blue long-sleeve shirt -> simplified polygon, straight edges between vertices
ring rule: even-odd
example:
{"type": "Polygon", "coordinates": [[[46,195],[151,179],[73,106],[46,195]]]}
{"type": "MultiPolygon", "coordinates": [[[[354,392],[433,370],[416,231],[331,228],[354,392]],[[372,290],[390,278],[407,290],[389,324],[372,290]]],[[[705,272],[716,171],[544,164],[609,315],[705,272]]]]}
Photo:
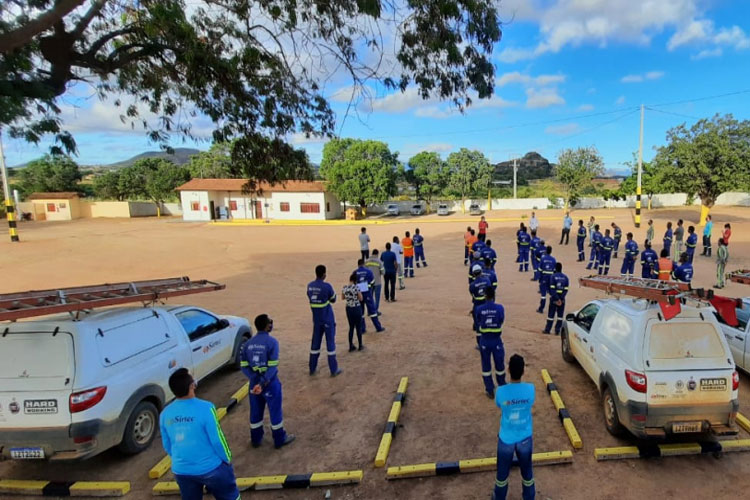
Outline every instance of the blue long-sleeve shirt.
{"type": "Polygon", "coordinates": [[[585,227],[581,225],[581,226],[578,227],[577,237],[583,240],[585,240],[585,239],[587,235],[587,231],[585,227]]]}
{"type": "Polygon", "coordinates": [[[471,295],[473,304],[475,306],[483,304],[486,298],[485,293],[486,289],[492,286],[488,279],[483,276],[480,276],[474,280],[469,287],[469,291],[471,295]]]}
{"type": "Polygon", "coordinates": [[[634,240],[630,240],[625,242],[625,258],[630,261],[635,261],[639,253],[638,244],[634,240]]]}
{"type": "Polygon", "coordinates": [[[548,290],[552,300],[565,300],[566,297],[569,290],[569,279],[563,272],[555,272],[550,278],[550,282],[548,290]]]}
{"type": "Polygon", "coordinates": [[[694,253],[697,243],[697,236],[694,232],[688,236],[688,237],[686,241],[687,252],[690,253],[694,253]]]}
{"type": "Polygon", "coordinates": [[[713,223],[712,221],[707,221],[704,228],[703,235],[706,236],[711,236],[712,231],[713,223]]]}
{"type": "MultiPolygon", "coordinates": [[[[374,275],[371,270],[364,266],[360,266],[353,272],[356,274],[358,283],[366,283],[371,290],[374,285],[375,281],[374,275]]],[[[364,293],[370,293],[369,292],[364,293]]]]}
{"type": "Polygon", "coordinates": [[[277,340],[266,332],[260,331],[253,337],[245,342],[241,348],[240,359],[241,369],[243,373],[249,380],[251,388],[258,384],[264,388],[277,377],[278,373],[279,357],[279,344],[277,340]]]}
{"type": "Polygon", "coordinates": [[[332,286],[325,281],[316,279],[308,284],[307,291],[308,298],[312,311],[313,317],[313,321],[317,323],[326,323],[334,320],[334,314],[331,304],[336,302],[336,294],[332,286]]]}
{"type": "Polygon", "coordinates": [[[202,475],[212,471],[220,466],[222,462],[230,463],[232,455],[219,423],[214,405],[207,401],[196,398],[189,399],[177,399],[166,407],[160,415],[160,427],[163,446],[167,454],[171,457],[173,473],[183,475],[202,475]]]}
{"type": "Polygon", "coordinates": [[[497,303],[493,301],[489,301],[477,308],[476,313],[477,322],[480,334],[501,334],[504,321],[504,309],[502,305],[497,303]]]}
{"type": "Polygon", "coordinates": [[[693,277],[693,265],[687,262],[680,265],[674,270],[672,274],[674,279],[681,282],[690,283],[693,277]]]}

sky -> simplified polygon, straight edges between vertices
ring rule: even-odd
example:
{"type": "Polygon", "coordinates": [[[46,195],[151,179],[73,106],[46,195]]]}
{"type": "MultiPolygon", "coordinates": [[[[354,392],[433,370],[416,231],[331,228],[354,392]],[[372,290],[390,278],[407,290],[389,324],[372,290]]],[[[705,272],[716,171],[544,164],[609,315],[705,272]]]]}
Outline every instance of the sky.
{"type": "MultiPolygon", "coordinates": [[[[324,90],[337,114],[337,129],[340,136],[385,141],[403,162],[422,150],[435,151],[445,156],[464,147],[481,151],[494,163],[536,151],[554,162],[561,149],[594,145],[602,154],[608,173],[625,173],[639,143],[640,105],[645,105],[644,160],[651,158],[671,127],[728,112],[740,119],[750,119],[750,2],[725,0],[502,0],[499,5],[503,34],[492,55],[496,70],[495,96],[488,100],[477,100],[463,115],[443,102],[422,100],[411,87],[404,93],[373,90],[373,99],[358,104],[356,112],[347,114],[348,82],[338,79],[324,90]]],[[[92,90],[76,85],[61,99],[65,124],[75,135],[80,153],[76,160],[83,165],[113,163],[159,147],[148,140],[143,132],[119,121],[120,110],[92,96],[92,90]]],[[[3,136],[7,165],[18,165],[43,155],[49,146],[46,141],[37,146],[10,138],[3,136]]],[[[313,162],[320,163],[324,141],[293,134],[289,141],[306,150],[313,162]]],[[[208,142],[191,142],[176,136],[170,141],[173,147],[209,148],[208,142]]],[[[193,127],[201,135],[210,136],[211,122],[198,118],[193,127]]]]}

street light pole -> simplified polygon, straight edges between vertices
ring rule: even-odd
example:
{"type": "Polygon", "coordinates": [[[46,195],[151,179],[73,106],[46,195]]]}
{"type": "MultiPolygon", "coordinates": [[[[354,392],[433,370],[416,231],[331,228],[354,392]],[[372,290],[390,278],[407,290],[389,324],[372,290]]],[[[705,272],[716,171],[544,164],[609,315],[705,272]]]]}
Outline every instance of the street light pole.
{"type": "Polygon", "coordinates": [[[4,153],[2,145],[2,135],[0,131],[0,175],[2,179],[6,216],[8,223],[11,242],[19,242],[20,240],[17,231],[17,222],[15,214],[15,207],[11,198],[8,177],[5,164],[4,153]]]}
{"type": "Polygon", "coordinates": [[[517,158],[514,157],[513,162],[513,198],[517,200],[517,158]]]}
{"type": "Polygon", "coordinates": [[[642,103],[641,107],[640,128],[639,151],[637,177],[636,200],[636,204],[635,227],[639,229],[641,220],[641,213],[642,173],[643,144],[644,126],[644,106],[642,103]]]}

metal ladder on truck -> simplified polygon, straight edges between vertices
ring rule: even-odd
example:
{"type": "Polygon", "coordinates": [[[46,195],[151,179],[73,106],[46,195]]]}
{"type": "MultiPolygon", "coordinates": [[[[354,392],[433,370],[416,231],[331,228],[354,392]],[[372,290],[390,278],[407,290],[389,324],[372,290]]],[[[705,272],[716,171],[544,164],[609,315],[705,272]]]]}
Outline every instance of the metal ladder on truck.
{"type": "Polygon", "coordinates": [[[74,313],[74,319],[78,319],[78,314],[96,308],[138,302],[142,303],[144,307],[166,298],[221,290],[225,289],[225,285],[205,280],[192,281],[187,277],[74,287],[5,294],[0,294],[0,321],[14,321],[19,319],[65,312],[74,313]]]}
{"type": "Polygon", "coordinates": [[[579,286],[602,290],[611,295],[622,295],[639,298],[658,303],[666,320],[674,318],[681,312],[681,304],[688,300],[704,305],[712,305],[729,325],[737,325],[736,313],[734,309],[739,300],[720,296],[714,294],[713,290],[693,289],[689,283],[642,278],[630,277],[603,276],[593,275],[594,276],[579,278],[579,286]]]}
{"type": "Polygon", "coordinates": [[[747,285],[750,284],[750,270],[741,269],[743,270],[737,270],[726,274],[726,278],[731,281],[734,282],[747,285]]]}

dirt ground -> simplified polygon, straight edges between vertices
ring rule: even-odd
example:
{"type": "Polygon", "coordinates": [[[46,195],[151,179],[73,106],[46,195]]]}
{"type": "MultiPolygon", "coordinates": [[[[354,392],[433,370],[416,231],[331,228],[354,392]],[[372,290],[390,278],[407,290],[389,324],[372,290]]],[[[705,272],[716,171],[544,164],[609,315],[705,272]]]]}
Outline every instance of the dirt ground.
{"type": "MultiPolygon", "coordinates": [[[[248,400],[221,422],[234,454],[235,471],[239,477],[364,469],[362,485],[330,488],[333,499],[488,499],[495,479],[492,472],[387,482],[383,469],[373,469],[373,461],[399,378],[409,376],[407,399],[388,460],[390,466],[494,456],[500,411],[485,396],[469,315],[470,301],[463,258],[463,234],[468,223],[459,214],[449,217],[400,218],[392,224],[368,226],[373,248],[381,248],[394,236],[421,227],[429,268],[419,269],[393,304],[381,302],[385,334],[375,334],[371,324],[365,337],[366,352],[347,353],[344,303],[336,303],[339,363],[345,372],[338,378],[328,378],[325,355],[320,376],[309,378],[307,366],[312,319],[305,294],[306,284],[314,278],[314,265],[328,265],[328,278],[339,294],[359,255],[358,226],[261,226],[221,227],[172,219],[84,220],[65,223],[21,223],[21,244],[0,240],[0,292],[5,292],[186,275],[225,282],[226,291],[192,296],[191,302],[215,311],[253,318],[264,311],[275,319],[274,335],[281,341],[280,379],[284,389],[284,419],[287,430],[297,435],[297,442],[281,450],[272,449],[269,429],[263,447],[254,450],[249,445],[248,400]]],[[[596,388],[580,367],[561,360],[559,337],[541,335],[545,317],[534,312],[539,302],[535,284],[516,270],[514,234],[523,212],[487,213],[490,223],[489,237],[498,251],[499,300],[507,310],[503,336],[507,356],[520,352],[527,361],[527,379],[538,387],[534,419],[535,452],[572,449],[542,383],[539,369],[548,368],[584,442],[571,465],[536,467],[535,475],[539,499],[733,498],[750,487],[750,461],[745,453],[596,463],[593,448],[633,444],[627,440],[616,440],[606,432],[596,388]],[[514,219],[496,223],[493,218],[514,219]]],[[[145,453],[126,459],[113,450],[81,464],[0,463],[0,478],[63,480],[130,480],[133,486],[129,498],[148,498],[154,481],[147,478],[148,470],[164,455],[158,439],[145,453]]],[[[562,213],[544,210],[541,214],[541,236],[551,243],[572,283],[567,306],[571,311],[597,295],[595,291],[574,286],[586,269],[576,262],[574,235],[569,246],[558,246],[562,213]]],[[[750,266],[750,209],[718,208],[714,210],[715,236],[726,221],[733,224],[729,270],[750,266]]],[[[240,372],[223,371],[200,384],[197,395],[221,406],[245,380],[240,372]]],[[[697,208],[645,211],[643,227],[635,232],[639,243],[645,238],[645,221],[653,217],[659,242],[667,220],[685,219],[687,224],[698,222],[697,208]]],[[[606,226],[616,219],[626,233],[634,229],[631,210],[574,211],[574,220],[594,215],[606,226]]],[[[242,498],[323,499],[326,489],[244,492],[242,498]]],[[[694,286],[712,286],[715,279],[715,260],[697,256],[694,286]]],[[[750,379],[743,373],[740,392],[741,410],[750,416],[750,379]]],[[[724,294],[737,297],[750,295],[750,289],[730,283],[724,294]]],[[[513,470],[509,498],[520,498],[520,474],[513,470]]],[[[614,260],[613,270],[619,272],[621,260],[614,260]]],[[[743,430],[738,438],[750,438],[743,430]]]]}

